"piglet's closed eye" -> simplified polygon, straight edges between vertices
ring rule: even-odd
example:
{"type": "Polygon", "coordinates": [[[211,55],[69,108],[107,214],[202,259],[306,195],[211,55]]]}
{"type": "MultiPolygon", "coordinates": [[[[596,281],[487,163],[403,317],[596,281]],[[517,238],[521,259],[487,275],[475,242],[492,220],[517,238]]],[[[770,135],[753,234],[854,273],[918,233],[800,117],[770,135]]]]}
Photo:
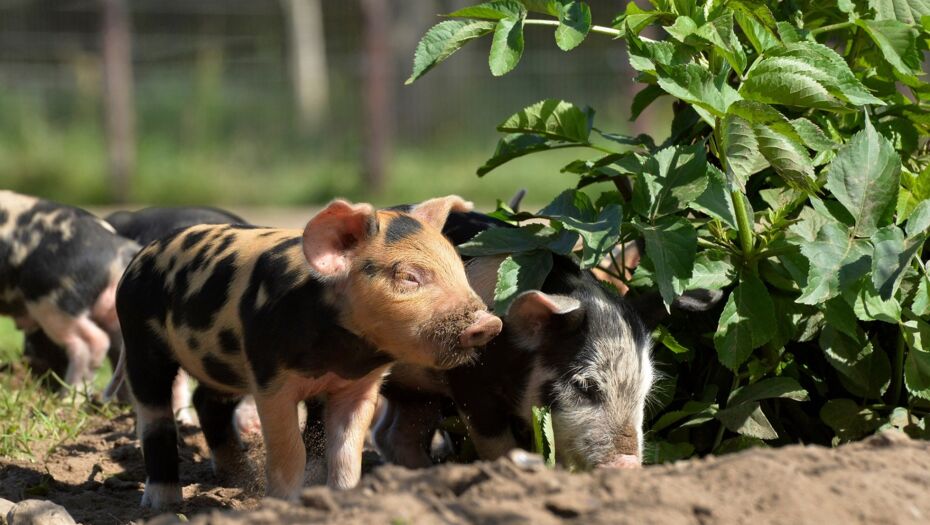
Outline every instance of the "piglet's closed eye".
{"type": "Polygon", "coordinates": [[[351,266],[351,258],[361,245],[371,240],[377,232],[377,221],[374,208],[368,204],[353,204],[343,200],[335,200],[310,220],[305,228],[303,235],[303,251],[313,273],[322,278],[337,278],[347,275],[351,266]]]}

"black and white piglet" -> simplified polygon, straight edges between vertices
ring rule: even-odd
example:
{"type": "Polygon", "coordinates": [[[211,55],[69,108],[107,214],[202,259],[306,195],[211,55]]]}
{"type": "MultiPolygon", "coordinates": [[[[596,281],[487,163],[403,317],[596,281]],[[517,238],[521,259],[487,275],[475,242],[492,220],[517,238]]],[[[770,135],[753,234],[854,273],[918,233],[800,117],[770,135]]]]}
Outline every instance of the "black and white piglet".
{"type": "Polygon", "coordinates": [[[120,345],[120,329],[115,308],[115,289],[124,269],[139,248],[137,243],[117,235],[109,224],[84,210],[8,191],[0,191],[0,314],[13,317],[18,327],[27,332],[42,331],[47,341],[63,348],[68,361],[63,377],[68,384],[75,385],[90,381],[110,349],[120,345]]]}
{"type": "MultiPolygon", "coordinates": [[[[477,362],[441,372],[404,364],[396,366],[381,391],[388,403],[374,429],[374,442],[387,460],[411,467],[430,466],[430,443],[441,418],[445,400],[451,399],[466,425],[480,457],[492,460],[514,447],[529,448],[532,406],[551,406],[558,462],[585,467],[638,467],[642,462],[644,406],[654,379],[649,331],[637,312],[643,304],[653,318],[665,313],[660,299],[648,298],[636,305],[605,289],[590,271],[582,271],[568,258],[555,257],[554,266],[540,291],[526,292],[514,300],[505,316],[502,334],[490,343],[477,362]]],[[[443,231],[456,245],[467,241],[483,230],[509,225],[478,213],[455,213],[450,215],[443,231]]],[[[501,256],[471,258],[465,267],[470,283],[487,304],[491,305],[501,256]]],[[[705,308],[700,293],[686,296],[679,306],[685,311],[705,308]]]]}

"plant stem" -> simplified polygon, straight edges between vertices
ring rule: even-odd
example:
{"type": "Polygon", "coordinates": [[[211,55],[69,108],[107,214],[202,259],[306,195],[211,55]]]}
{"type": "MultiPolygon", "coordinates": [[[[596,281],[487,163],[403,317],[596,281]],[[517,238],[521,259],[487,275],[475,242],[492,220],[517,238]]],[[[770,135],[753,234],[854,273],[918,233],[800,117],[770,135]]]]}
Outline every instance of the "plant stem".
{"type": "Polygon", "coordinates": [[[891,405],[896,406],[899,404],[902,392],[902,383],[904,360],[904,355],[905,343],[903,335],[900,330],[897,337],[894,367],[891,389],[892,395],[890,402],[891,405]]]}
{"type": "Polygon", "coordinates": [[[738,235],[744,259],[748,259],[751,257],[754,243],[752,226],[742,193],[738,191],[732,191],[731,196],[734,206],[734,210],[736,214],[738,230],[738,235]]]}
{"type": "Polygon", "coordinates": [[[825,26],[811,30],[810,33],[812,36],[816,36],[820,34],[832,31],[844,29],[854,26],[854,22],[848,22],[843,22],[825,26]]]}
{"type": "MultiPolygon", "coordinates": [[[[590,32],[616,37],[623,36],[623,33],[619,30],[603,26],[591,25],[590,32]]],[[[524,25],[535,25],[552,26],[556,27],[561,24],[558,20],[536,19],[524,19],[524,25]]]]}

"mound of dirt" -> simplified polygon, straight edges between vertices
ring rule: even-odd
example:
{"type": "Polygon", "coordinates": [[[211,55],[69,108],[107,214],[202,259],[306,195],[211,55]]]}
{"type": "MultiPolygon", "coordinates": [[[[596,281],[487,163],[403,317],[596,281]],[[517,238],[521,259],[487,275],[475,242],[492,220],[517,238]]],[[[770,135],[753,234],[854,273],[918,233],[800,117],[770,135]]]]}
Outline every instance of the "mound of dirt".
{"type": "MultiPolygon", "coordinates": [[[[563,522],[585,523],[690,524],[741,523],[764,524],[930,524],[930,442],[911,440],[901,434],[886,433],[862,442],[833,449],[797,446],[774,449],[756,449],[724,457],[699,459],[635,471],[601,471],[585,474],[548,470],[532,462],[505,460],[467,465],[448,464],[416,472],[388,465],[373,469],[355,491],[335,492],[320,486],[305,489],[298,504],[259,498],[259,488],[231,488],[215,485],[201,435],[187,428],[181,453],[185,503],[178,511],[196,524],[295,523],[358,524],[431,524],[436,523],[543,524],[563,522]]],[[[14,501],[28,497],[49,499],[65,506],[77,521],[90,524],[148,520],[152,515],[137,508],[145,475],[128,416],[111,422],[102,422],[37,463],[0,461],[0,496],[14,501]]],[[[181,521],[176,514],[165,514],[149,522],[159,525],[181,521]]]]}

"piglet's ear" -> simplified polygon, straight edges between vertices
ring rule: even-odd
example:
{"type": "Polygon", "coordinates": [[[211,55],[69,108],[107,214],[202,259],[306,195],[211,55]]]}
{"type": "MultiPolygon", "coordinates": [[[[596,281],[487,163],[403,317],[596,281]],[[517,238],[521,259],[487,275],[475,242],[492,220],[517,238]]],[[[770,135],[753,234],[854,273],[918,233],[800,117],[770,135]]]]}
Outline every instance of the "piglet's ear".
{"type": "Polygon", "coordinates": [[[556,317],[568,315],[580,310],[581,306],[580,301],[567,296],[546,294],[540,291],[529,291],[521,294],[512,302],[505,316],[505,323],[511,327],[525,347],[532,349],[538,347],[545,336],[545,329],[556,317]]]}
{"type": "Polygon", "coordinates": [[[425,201],[413,207],[409,214],[431,225],[438,229],[442,229],[450,212],[454,211],[459,212],[470,212],[474,207],[473,203],[455,195],[448,195],[450,196],[436,198],[425,201]]]}
{"type": "Polygon", "coordinates": [[[343,200],[335,200],[310,220],[304,229],[303,238],[303,251],[312,271],[318,276],[324,278],[334,278],[347,275],[351,265],[351,259],[359,247],[377,234],[378,224],[374,208],[368,204],[353,204],[343,200]]]}

